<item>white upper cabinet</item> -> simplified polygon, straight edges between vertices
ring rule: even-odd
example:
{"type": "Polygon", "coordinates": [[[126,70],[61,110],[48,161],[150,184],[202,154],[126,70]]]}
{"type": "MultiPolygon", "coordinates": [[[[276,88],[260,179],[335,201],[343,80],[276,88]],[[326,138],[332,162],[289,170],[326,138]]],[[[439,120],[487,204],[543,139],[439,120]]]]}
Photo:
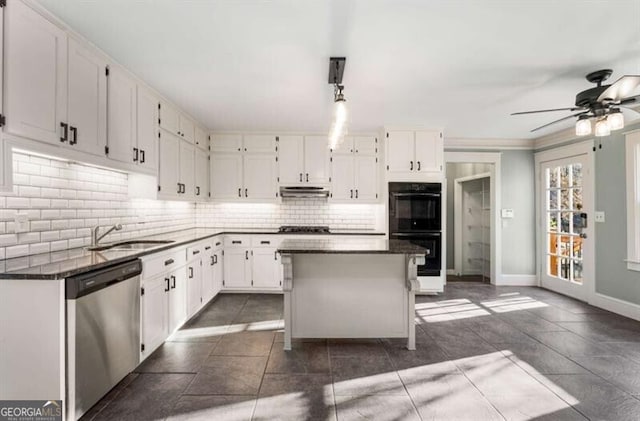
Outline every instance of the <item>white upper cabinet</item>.
{"type": "MultiPolygon", "coordinates": [[[[137,143],[138,155],[137,163],[145,169],[152,170],[157,170],[158,166],[158,128],[157,124],[158,118],[158,98],[149,91],[138,85],[137,90],[137,143]]],[[[134,159],[136,158],[134,149],[134,159]]]]}
{"type": "Polygon", "coordinates": [[[332,159],[332,168],[331,197],[335,200],[349,200],[354,198],[354,192],[355,188],[354,179],[354,159],[352,155],[335,155],[332,159]]]}
{"type": "Polygon", "coordinates": [[[4,99],[6,118],[6,131],[13,134],[54,144],[70,141],[67,118],[67,36],[64,31],[19,1],[12,1],[6,9],[4,59],[5,81],[4,99]]]}
{"type": "Polygon", "coordinates": [[[159,121],[160,127],[177,136],[180,136],[180,122],[179,111],[171,104],[161,100],[159,112],[159,121]]]}
{"type": "Polygon", "coordinates": [[[184,140],[180,142],[180,174],[179,181],[182,185],[182,189],[181,198],[194,199],[196,191],[195,184],[195,146],[184,140]]]}
{"type": "Polygon", "coordinates": [[[68,104],[69,144],[84,152],[96,155],[104,155],[107,142],[107,62],[79,44],[75,39],[69,37],[68,42],[68,104]]]}
{"type": "Polygon", "coordinates": [[[339,145],[336,149],[332,149],[331,151],[332,155],[336,156],[337,155],[348,155],[354,153],[354,137],[352,136],[345,136],[342,144],[339,145]]]}
{"type": "Polygon", "coordinates": [[[195,146],[203,150],[208,151],[209,149],[209,143],[208,136],[207,132],[200,127],[199,126],[195,126],[195,146]]]}
{"type": "Polygon", "coordinates": [[[357,136],[346,138],[341,147],[332,152],[331,165],[331,200],[338,202],[376,202],[379,197],[379,188],[377,146],[377,140],[375,136],[357,136]],[[346,145],[342,152],[337,152],[346,145]]]}
{"type": "Polygon", "coordinates": [[[210,183],[211,197],[215,199],[237,199],[243,197],[242,186],[242,173],[243,169],[242,156],[239,154],[211,154],[211,161],[210,174],[211,178],[210,183]]]}
{"type": "Polygon", "coordinates": [[[136,110],[137,87],[135,81],[122,71],[116,68],[109,69],[108,84],[108,148],[109,146],[108,156],[113,159],[123,162],[131,163],[136,162],[139,158],[139,152],[135,153],[134,149],[136,146],[136,110]]]}
{"type": "Polygon", "coordinates": [[[420,174],[435,174],[441,177],[443,168],[443,140],[441,131],[389,131],[386,137],[387,143],[386,148],[387,164],[387,171],[392,179],[397,179],[396,176],[409,176],[409,179],[420,179],[420,174]]]}
{"type": "Polygon", "coordinates": [[[275,154],[246,154],[243,159],[244,189],[242,192],[242,196],[247,199],[260,201],[275,200],[277,197],[276,167],[275,154]]]}
{"type": "Polygon", "coordinates": [[[355,199],[361,201],[376,201],[378,197],[379,182],[378,179],[378,165],[376,157],[368,156],[357,156],[354,158],[355,164],[355,199]]]}
{"type": "Polygon", "coordinates": [[[292,185],[303,183],[304,164],[304,140],[303,136],[279,136],[278,147],[279,171],[278,176],[280,185],[292,185]]]}
{"type": "Polygon", "coordinates": [[[195,135],[195,126],[193,120],[187,117],[183,114],[180,114],[179,119],[179,135],[184,139],[189,142],[194,143],[195,135]]]}
{"type": "Polygon", "coordinates": [[[210,145],[211,151],[216,152],[242,152],[242,135],[238,134],[216,134],[211,136],[210,145]]]}
{"type": "Polygon", "coordinates": [[[209,196],[209,157],[208,153],[199,149],[196,149],[195,156],[195,196],[197,201],[205,201],[209,196]]]}
{"type": "Polygon", "coordinates": [[[179,197],[181,193],[182,189],[179,183],[180,175],[180,146],[181,140],[175,135],[161,130],[159,144],[159,166],[158,170],[159,196],[171,198],[179,197]]]}
{"type": "Polygon", "coordinates": [[[304,163],[305,167],[304,176],[304,182],[311,184],[325,184],[329,182],[330,164],[330,151],[327,142],[327,136],[305,136],[304,147],[304,163]]]}
{"type": "Polygon", "coordinates": [[[270,135],[244,135],[243,142],[243,151],[249,153],[276,153],[276,136],[270,135]]]}
{"type": "Polygon", "coordinates": [[[372,156],[376,155],[378,151],[377,138],[374,136],[355,136],[354,139],[354,145],[353,152],[359,155],[368,155],[372,156]]]}

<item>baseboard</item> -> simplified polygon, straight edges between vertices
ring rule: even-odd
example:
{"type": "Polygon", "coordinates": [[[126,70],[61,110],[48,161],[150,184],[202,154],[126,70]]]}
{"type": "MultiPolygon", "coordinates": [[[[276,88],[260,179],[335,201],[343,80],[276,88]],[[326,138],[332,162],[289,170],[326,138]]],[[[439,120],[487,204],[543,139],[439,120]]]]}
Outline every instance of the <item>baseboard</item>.
{"type": "Polygon", "coordinates": [[[494,283],[494,285],[499,286],[539,286],[537,275],[533,274],[532,275],[526,274],[503,274],[499,276],[499,281],[494,283]]]}
{"type": "Polygon", "coordinates": [[[621,315],[636,320],[640,321],[640,305],[598,293],[595,293],[592,300],[589,304],[621,315]]]}
{"type": "Polygon", "coordinates": [[[447,275],[456,275],[457,273],[455,269],[447,269],[446,272],[447,275]]]}

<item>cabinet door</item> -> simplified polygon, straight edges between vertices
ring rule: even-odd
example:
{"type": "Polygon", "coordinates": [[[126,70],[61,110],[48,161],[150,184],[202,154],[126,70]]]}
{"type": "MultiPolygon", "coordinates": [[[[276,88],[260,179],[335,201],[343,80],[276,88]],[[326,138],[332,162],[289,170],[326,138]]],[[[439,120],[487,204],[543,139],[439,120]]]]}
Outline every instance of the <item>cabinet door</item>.
{"type": "Polygon", "coordinates": [[[253,200],[263,200],[267,199],[272,200],[276,199],[277,188],[276,159],[275,154],[269,155],[245,155],[243,158],[244,189],[242,193],[244,197],[253,200]]]}
{"type": "Polygon", "coordinates": [[[8,114],[6,132],[54,144],[60,144],[63,131],[61,124],[67,124],[66,106],[67,82],[67,38],[66,33],[20,1],[12,1],[6,9],[4,57],[5,83],[4,112],[8,114]]]}
{"type": "Polygon", "coordinates": [[[246,289],[251,287],[251,272],[246,270],[250,267],[250,258],[248,249],[237,247],[239,248],[227,248],[224,252],[224,289],[246,289]]]}
{"type": "Polygon", "coordinates": [[[191,317],[199,310],[203,303],[203,292],[202,263],[201,259],[191,261],[187,265],[186,285],[187,291],[187,319],[191,317]]]}
{"type": "Polygon", "coordinates": [[[254,288],[267,289],[276,289],[281,288],[279,273],[280,264],[277,258],[277,253],[275,248],[254,248],[252,252],[252,284],[254,288]]]}
{"type": "Polygon", "coordinates": [[[208,136],[207,132],[197,125],[195,128],[195,143],[197,147],[205,151],[209,151],[209,143],[208,136]]]}
{"type": "Polygon", "coordinates": [[[195,134],[195,126],[193,120],[182,114],[180,114],[179,118],[180,136],[187,141],[194,144],[195,134]]]}
{"type": "Polygon", "coordinates": [[[197,200],[204,201],[209,197],[209,157],[208,153],[199,149],[196,149],[195,154],[195,195],[197,200]]]}
{"type": "Polygon", "coordinates": [[[82,151],[96,155],[104,155],[107,142],[107,79],[106,72],[107,62],[83,47],[73,38],[69,38],[68,49],[68,123],[70,127],[70,144],[82,151]]]}
{"type": "Polygon", "coordinates": [[[136,105],[137,89],[136,83],[123,72],[113,67],[109,72],[108,83],[108,134],[109,158],[117,160],[122,162],[133,163],[136,156],[133,148],[136,147],[136,117],[137,109],[136,105]]]}
{"type": "Polygon", "coordinates": [[[331,191],[332,199],[337,200],[349,200],[354,198],[354,192],[355,188],[354,179],[354,158],[352,154],[347,155],[341,155],[333,156],[332,161],[331,191]]]}
{"type": "Polygon", "coordinates": [[[222,289],[223,285],[224,274],[223,267],[223,257],[221,249],[217,249],[214,253],[213,278],[213,296],[217,295],[222,289]]]}
{"type": "Polygon", "coordinates": [[[282,185],[292,185],[301,184],[303,179],[304,165],[304,138],[301,136],[279,136],[278,147],[278,171],[279,183],[282,185]]]}
{"type": "Polygon", "coordinates": [[[304,149],[304,165],[305,169],[304,173],[304,182],[311,184],[324,184],[329,182],[330,166],[330,153],[326,136],[305,136],[304,149]]]}
{"type": "Polygon", "coordinates": [[[376,157],[370,156],[355,156],[355,190],[356,188],[355,199],[362,201],[375,201],[378,197],[378,164],[376,161],[376,157]]]}
{"type": "Polygon", "coordinates": [[[168,277],[162,276],[143,282],[144,293],[141,298],[141,310],[142,314],[141,321],[142,336],[141,341],[145,348],[143,356],[151,354],[167,337],[169,333],[168,324],[168,291],[167,287],[170,281],[168,277]]]}
{"type": "Polygon", "coordinates": [[[158,99],[152,93],[138,85],[137,90],[137,133],[138,163],[146,169],[152,170],[156,170],[158,166],[158,128],[157,124],[158,116],[158,99]]]}
{"type": "Polygon", "coordinates": [[[215,263],[214,255],[213,251],[210,249],[206,251],[202,259],[202,294],[203,304],[207,303],[213,298],[215,294],[214,279],[213,280],[215,263]]]}
{"type": "Polygon", "coordinates": [[[245,135],[243,139],[243,151],[250,153],[267,153],[272,154],[276,152],[276,136],[270,135],[245,135]]]}
{"type": "Polygon", "coordinates": [[[222,152],[241,152],[242,142],[242,136],[238,134],[217,134],[211,136],[210,147],[211,145],[211,151],[222,152]]]}
{"type": "Polygon", "coordinates": [[[443,144],[441,132],[437,131],[420,131],[415,133],[416,165],[416,170],[420,172],[441,172],[443,169],[443,144]]]}
{"type": "Polygon", "coordinates": [[[181,141],[178,137],[165,131],[161,131],[159,145],[159,167],[158,174],[160,188],[159,195],[174,197],[178,197],[180,188],[178,187],[180,173],[179,172],[180,145],[181,141]]]}
{"type": "Polygon", "coordinates": [[[343,143],[333,150],[331,150],[332,155],[336,156],[337,155],[349,155],[353,153],[354,153],[354,137],[352,136],[345,136],[344,139],[343,143]]]}
{"type": "Polygon", "coordinates": [[[162,101],[159,111],[160,127],[180,137],[180,129],[179,112],[172,104],[162,101]]]}
{"type": "Polygon", "coordinates": [[[195,145],[184,140],[180,140],[180,162],[179,166],[180,170],[180,174],[179,178],[181,183],[184,185],[181,197],[186,198],[194,198],[196,193],[195,182],[195,145]]]}
{"type": "Polygon", "coordinates": [[[373,136],[356,136],[354,139],[354,153],[361,155],[377,155],[377,138],[373,136]]]}
{"type": "Polygon", "coordinates": [[[187,284],[185,267],[184,267],[171,273],[170,277],[169,308],[169,331],[170,333],[174,331],[186,321],[187,317],[187,284]]]}
{"type": "Polygon", "coordinates": [[[416,166],[414,155],[414,132],[410,131],[393,131],[388,132],[386,153],[387,157],[388,172],[405,173],[415,170],[416,166]]]}
{"type": "Polygon", "coordinates": [[[242,189],[242,156],[238,154],[212,154],[210,172],[211,177],[210,184],[211,196],[215,199],[237,199],[241,198],[243,194],[242,189]]]}

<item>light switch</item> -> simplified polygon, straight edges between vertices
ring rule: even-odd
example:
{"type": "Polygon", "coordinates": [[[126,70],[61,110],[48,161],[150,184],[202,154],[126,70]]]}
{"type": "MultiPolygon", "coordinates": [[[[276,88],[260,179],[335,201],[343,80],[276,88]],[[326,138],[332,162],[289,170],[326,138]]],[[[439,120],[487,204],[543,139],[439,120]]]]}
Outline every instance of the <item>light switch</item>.
{"type": "Polygon", "coordinates": [[[16,213],[15,216],[14,223],[15,221],[14,227],[15,233],[21,233],[28,232],[29,230],[29,225],[28,214],[26,213],[16,213]]]}
{"type": "Polygon", "coordinates": [[[605,212],[603,211],[596,211],[594,215],[595,217],[595,222],[602,223],[606,222],[605,221],[605,212]]]}
{"type": "Polygon", "coordinates": [[[514,210],[512,209],[502,209],[501,212],[501,217],[504,219],[510,219],[514,218],[514,210]]]}

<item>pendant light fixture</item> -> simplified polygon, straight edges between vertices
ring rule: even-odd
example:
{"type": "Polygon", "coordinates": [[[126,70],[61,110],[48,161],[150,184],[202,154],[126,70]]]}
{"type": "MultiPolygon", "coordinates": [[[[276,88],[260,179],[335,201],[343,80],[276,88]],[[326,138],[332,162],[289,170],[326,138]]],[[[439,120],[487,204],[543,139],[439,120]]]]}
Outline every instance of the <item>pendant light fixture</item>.
{"type": "Polygon", "coordinates": [[[609,136],[611,131],[606,117],[600,119],[596,121],[595,126],[595,131],[594,129],[595,135],[596,137],[600,137],[609,136]]]}
{"type": "Polygon", "coordinates": [[[583,136],[591,134],[592,129],[591,124],[589,117],[585,115],[586,116],[580,116],[577,122],[575,127],[576,129],[576,135],[579,136],[583,136]]]}
{"type": "Polygon", "coordinates": [[[331,127],[328,138],[328,147],[333,150],[337,149],[343,141],[348,129],[348,111],[343,91],[345,87],[341,84],[342,80],[346,58],[342,57],[331,57],[330,62],[329,75],[328,82],[334,86],[334,100],[331,127]]]}
{"type": "Polygon", "coordinates": [[[624,116],[619,108],[612,108],[609,115],[607,117],[607,122],[609,126],[610,130],[618,130],[624,128],[624,116]]]}

